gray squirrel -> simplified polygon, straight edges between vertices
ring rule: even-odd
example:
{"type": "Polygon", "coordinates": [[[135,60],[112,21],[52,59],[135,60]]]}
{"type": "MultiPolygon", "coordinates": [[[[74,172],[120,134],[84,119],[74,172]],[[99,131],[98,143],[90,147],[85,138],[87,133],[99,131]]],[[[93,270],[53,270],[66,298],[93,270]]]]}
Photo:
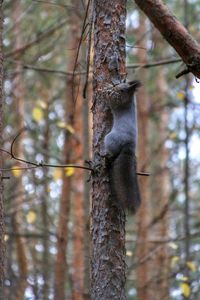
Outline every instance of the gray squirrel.
{"type": "Polygon", "coordinates": [[[111,192],[113,197],[117,202],[119,206],[126,210],[126,209],[130,212],[135,213],[140,205],[140,201],[141,203],[139,188],[136,171],[136,158],[135,154],[137,138],[137,124],[135,91],[141,86],[141,82],[136,80],[125,83],[121,83],[107,90],[107,97],[109,106],[113,116],[113,123],[111,131],[105,136],[104,143],[105,150],[104,155],[107,163],[106,164],[109,169],[109,174],[111,186],[111,192]]]}

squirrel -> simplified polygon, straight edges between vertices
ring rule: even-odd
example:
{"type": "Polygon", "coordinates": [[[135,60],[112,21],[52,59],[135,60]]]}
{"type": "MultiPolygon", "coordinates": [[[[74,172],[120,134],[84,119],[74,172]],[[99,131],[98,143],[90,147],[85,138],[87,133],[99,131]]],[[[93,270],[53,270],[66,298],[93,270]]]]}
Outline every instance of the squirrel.
{"type": "Polygon", "coordinates": [[[119,206],[125,210],[127,209],[130,213],[135,213],[140,205],[141,202],[139,188],[136,171],[136,158],[135,154],[137,139],[137,124],[135,91],[142,85],[140,81],[135,80],[130,82],[117,84],[110,89],[107,89],[107,97],[109,106],[113,116],[113,123],[111,131],[104,137],[104,154],[109,170],[109,175],[111,187],[111,194],[116,200],[119,206]]]}

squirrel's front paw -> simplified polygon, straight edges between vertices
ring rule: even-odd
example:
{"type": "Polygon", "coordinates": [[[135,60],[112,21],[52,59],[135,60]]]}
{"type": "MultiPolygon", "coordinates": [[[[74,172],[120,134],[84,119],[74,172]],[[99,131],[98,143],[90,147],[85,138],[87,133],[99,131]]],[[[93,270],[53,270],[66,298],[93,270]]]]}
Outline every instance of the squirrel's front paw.
{"type": "Polygon", "coordinates": [[[113,161],[113,156],[109,153],[105,151],[104,150],[101,154],[102,159],[104,168],[108,168],[111,164],[113,161]]]}
{"type": "Polygon", "coordinates": [[[100,171],[102,165],[99,160],[86,160],[85,162],[89,167],[89,169],[90,167],[92,171],[90,172],[95,173],[101,172],[100,171]]]}

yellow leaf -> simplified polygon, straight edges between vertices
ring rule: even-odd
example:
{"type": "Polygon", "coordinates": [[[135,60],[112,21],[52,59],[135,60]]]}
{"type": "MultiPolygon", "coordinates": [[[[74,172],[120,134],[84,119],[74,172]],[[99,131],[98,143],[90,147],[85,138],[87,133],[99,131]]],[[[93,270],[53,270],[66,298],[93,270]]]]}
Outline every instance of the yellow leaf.
{"type": "Polygon", "coordinates": [[[35,222],[37,218],[37,216],[35,212],[33,211],[29,211],[27,215],[26,216],[27,223],[31,224],[35,222]]]}
{"type": "Polygon", "coordinates": [[[67,127],[66,126],[66,123],[62,121],[59,121],[56,123],[58,127],[63,128],[67,127]]]}
{"type": "Polygon", "coordinates": [[[128,250],[126,252],[126,256],[127,256],[131,257],[133,254],[133,252],[128,250]]]}
{"type": "Polygon", "coordinates": [[[41,108],[39,107],[35,107],[32,112],[32,118],[37,122],[39,122],[44,118],[44,114],[41,108]]]}
{"type": "Polygon", "coordinates": [[[76,133],[75,132],[74,128],[70,125],[68,124],[66,124],[66,129],[72,134],[76,133]]]}
{"type": "Polygon", "coordinates": [[[69,177],[73,175],[75,171],[73,167],[66,167],[65,169],[65,173],[67,177],[69,177]]]}
{"type": "Polygon", "coordinates": [[[180,286],[182,293],[184,297],[189,298],[189,297],[191,293],[191,289],[188,283],[181,283],[180,286]]]}
{"type": "Polygon", "coordinates": [[[37,100],[37,105],[43,109],[46,109],[47,107],[47,103],[45,101],[41,100],[37,100]]]}
{"type": "Polygon", "coordinates": [[[178,256],[174,256],[173,258],[172,256],[171,263],[171,267],[173,267],[177,264],[180,259],[178,256]]]}
{"type": "Polygon", "coordinates": [[[52,189],[51,188],[49,185],[47,188],[47,192],[49,192],[50,193],[52,189]]]}
{"type": "Polygon", "coordinates": [[[171,242],[167,245],[169,245],[169,247],[175,250],[179,248],[178,247],[177,244],[176,244],[172,242],[171,242]]]}
{"type": "Polygon", "coordinates": [[[17,178],[21,176],[22,172],[22,170],[20,170],[18,166],[14,166],[12,169],[12,171],[13,175],[17,178]]]}
{"type": "Polygon", "coordinates": [[[54,168],[53,175],[54,180],[58,180],[62,178],[62,170],[58,168],[56,168],[55,170],[54,168]]]}
{"type": "Polygon", "coordinates": [[[183,100],[184,100],[185,96],[185,95],[184,91],[179,91],[181,92],[178,92],[176,96],[178,98],[176,99],[183,100]]]}
{"type": "Polygon", "coordinates": [[[8,241],[9,237],[6,233],[4,236],[4,240],[5,242],[8,241]]]}
{"type": "Polygon", "coordinates": [[[187,277],[182,275],[180,278],[180,281],[185,281],[186,282],[190,279],[187,277]]]}
{"type": "Polygon", "coordinates": [[[58,127],[63,128],[65,128],[72,134],[76,133],[75,132],[74,128],[69,124],[66,124],[66,123],[62,121],[59,121],[56,123],[58,127]]]}
{"type": "Polygon", "coordinates": [[[189,90],[193,90],[194,89],[194,85],[190,85],[189,88],[189,90]]]}
{"type": "Polygon", "coordinates": [[[193,272],[196,272],[196,266],[194,262],[190,261],[188,261],[187,264],[188,268],[193,272]]]}
{"type": "Polygon", "coordinates": [[[177,134],[174,130],[174,132],[171,132],[169,136],[170,140],[171,138],[172,140],[177,138],[177,134]]]}

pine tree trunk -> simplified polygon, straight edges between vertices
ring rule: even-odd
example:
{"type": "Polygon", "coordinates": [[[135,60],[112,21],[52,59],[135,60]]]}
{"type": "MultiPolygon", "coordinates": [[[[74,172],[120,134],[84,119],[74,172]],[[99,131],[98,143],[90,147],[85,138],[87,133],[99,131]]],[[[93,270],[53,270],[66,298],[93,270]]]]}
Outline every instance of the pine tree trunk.
{"type": "MultiPolygon", "coordinates": [[[[90,291],[90,183],[88,182],[89,174],[86,172],[84,172],[84,186],[83,190],[84,212],[84,288],[85,300],[89,300],[90,299],[89,295],[90,291]]],[[[84,161],[89,161],[90,141],[89,118],[89,102],[88,104],[91,94],[91,84],[89,84],[88,89],[89,92],[87,98],[83,100],[83,113],[82,111],[83,117],[83,157],[84,161]]],[[[91,129],[93,127],[91,126],[90,126],[91,129]]]]}
{"type": "Polygon", "coordinates": [[[102,0],[94,0],[94,13],[95,17],[94,24],[94,74],[93,89],[94,93],[92,113],[93,111],[93,157],[94,165],[99,165],[99,170],[93,174],[92,183],[93,190],[92,195],[92,253],[91,286],[91,299],[94,300],[126,299],[125,291],[125,212],[118,208],[114,201],[111,204],[111,194],[107,171],[103,166],[103,161],[100,154],[103,150],[103,143],[104,137],[111,127],[111,115],[101,91],[105,84],[115,79],[110,65],[114,55],[118,62],[119,66],[119,72],[122,78],[125,78],[125,31],[126,9],[126,0],[120,0],[108,1],[102,0]]]}
{"type": "MultiPolygon", "coordinates": [[[[72,298],[74,300],[84,300],[84,292],[83,288],[84,280],[84,223],[83,188],[83,170],[77,168],[73,177],[73,183],[75,192],[73,200],[73,209],[74,223],[73,246],[73,272],[72,279],[73,283],[72,298]]],[[[82,97],[82,85],[80,82],[76,103],[75,121],[76,119],[75,126],[74,126],[77,139],[74,149],[75,162],[80,165],[84,164],[83,163],[83,134],[82,130],[83,126],[82,113],[83,103],[84,99],[82,97]]]]}
{"type": "MultiPolygon", "coordinates": [[[[156,123],[152,127],[153,132],[156,132],[152,142],[155,153],[152,153],[152,157],[156,157],[152,167],[153,171],[153,181],[151,185],[153,200],[153,225],[151,229],[151,235],[158,238],[168,238],[168,230],[169,190],[169,181],[167,165],[168,152],[165,146],[165,142],[167,135],[167,129],[169,118],[168,108],[165,106],[167,102],[166,96],[167,92],[167,85],[163,68],[161,67],[158,71],[156,79],[156,93],[154,97],[154,113],[158,115],[156,123]]],[[[150,249],[152,252],[156,253],[151,262],[151,282],[149,287],[150,291],[150,300],[169,299],[169,256],[168,252],[169,248],[167,243],[159,246],[156,245],[150,249]]],[[[163,55],[164,51],[163,44],[163,39],[156,29],[154,36],[154,41],[159,52],[163,55]]]]}
{"type": "MultiPolygon", "coordinates": [[[[148,227],[150,218],[150,214],[149,203],[150,199],[149,195],[148,178],[141,176],[139,179],[141,194],[142,204],[139,211],[138,216],[138,238],[137,255],[137,259],[139,264],[136,271],[137,281],[137,300],[149,300],[148,288],[149,272],[149,259],[144,259],[147,257],[149,250],[148,238],[149,234],[148,227]]],[[[148,163],[148,128],[149,124],[148,115],[148,95],[145,84],[147,75],[147,71],[145,69],[141,69],[139,75],[145,85],[138,91],[137,99],[138,107],[139,142],[138,147],[138,166],[139,170],[144,171],[148,168],[147,161],[148,163]]],[[[144,37],[146,29],[146,19],[144,15],[140,15],[140,20],[138,34],[138,38],[144,37]]],[[[139,49],[138,52],[138,59],[140,64],[145,64],[147,59],[146,52],[139,49]]],[[[140,47],[146,48],[146,40],[147,39],[143,38],[141,44],[140,42],[140,47]]]]}
{"type": "MultiPolygon", "coordinates": [[[[49,239],[48,230],[49,226],[48,211],[48,180],[46,176],[45,175],[42,181],[43,194],[41,198],[42,199],[41,208],[41,212],[43,229],[44,237],[42,242],[43,242],[42,268],[42,272],[43,282],[42,292],[43,300],[48,300],[49,296],[50,279],[50,265],[49,244],[49,239]]],[[[49,145],[50,133],[50,126],[48,118],[49,112],[49,101],[50,97],[49,92],[47,89],[43,88],[43,99],[46,99],[46,104],[45,117],[44,115],[45,121],[44,138],[42,148],[44,152],[44,160],[47,164],[48,162],[49,145]]]]}

